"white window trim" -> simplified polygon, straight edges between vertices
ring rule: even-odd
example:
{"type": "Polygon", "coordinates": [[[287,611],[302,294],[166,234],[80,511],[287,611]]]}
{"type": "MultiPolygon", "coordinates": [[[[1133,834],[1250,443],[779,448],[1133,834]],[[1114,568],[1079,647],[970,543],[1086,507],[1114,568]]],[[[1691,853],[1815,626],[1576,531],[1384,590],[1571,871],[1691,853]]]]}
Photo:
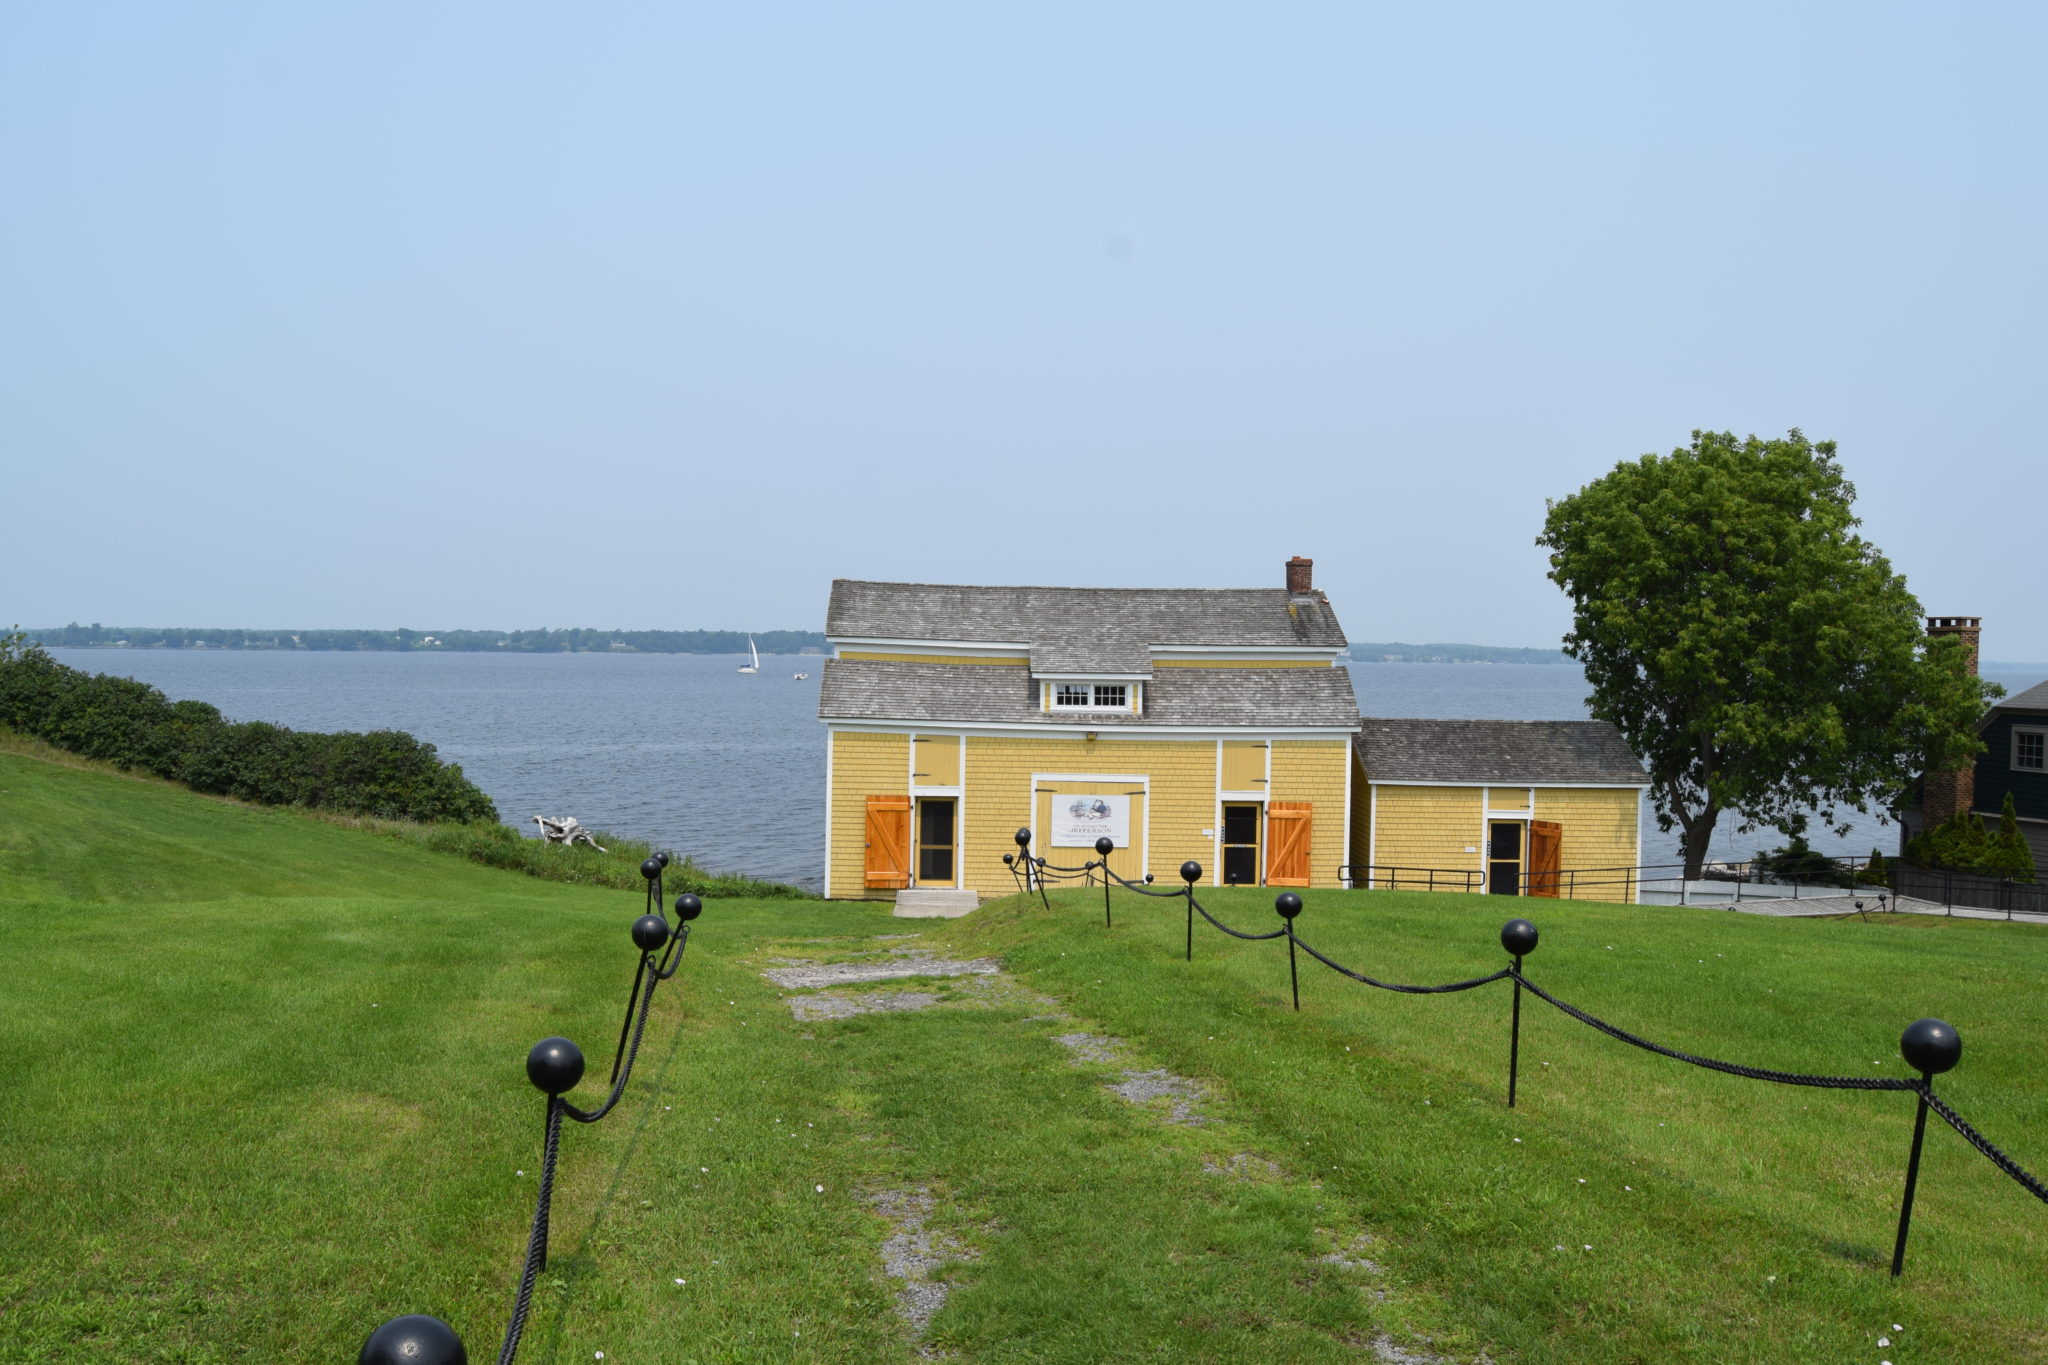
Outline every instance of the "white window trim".
{"type": "Polygon", "coordinates": [[[1107,682],[1096,679],[1058,683],[1047,683],[1050,712],[1061,714],[1096,714],[1121,715],[1134,713],[1135,686],[1129,682],[1107,682]],[[1063,702],[1060,698],[1061,688],[1086,688],[1090,698],[1085,704],[1063,702]],[[1102,687],[1114,687],[1123,690],[1124,698],[1121,704],[1106,704],[1099,701],[1097,694],[1102,687]]]}
{"type": "Polygon", "coordinates": [[[2011,771],[2017,773],[2037,773],[2048,774],[2048,727],[2015,724],[2011,730],[2009,765],[2011,771]],[[2022,766],[2020,762],[2020,738],[2022,734],[2041,736],[2044,753],[2044,762],[2042,766],[2022,766]]]}

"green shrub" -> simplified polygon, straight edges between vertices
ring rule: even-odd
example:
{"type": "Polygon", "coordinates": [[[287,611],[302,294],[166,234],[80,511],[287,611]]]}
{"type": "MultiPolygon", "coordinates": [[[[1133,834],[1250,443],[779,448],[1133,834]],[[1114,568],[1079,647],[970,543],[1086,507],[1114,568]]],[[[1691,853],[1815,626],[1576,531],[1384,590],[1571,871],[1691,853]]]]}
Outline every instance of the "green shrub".
{"type": "Polygon", "coordinates": [[[1908,841],[1905,852],[1906,859],[1922,867],[2032,883],[2036,874],[2031,850],[2019,828],[2012,793],[2005,793],[1999,830],[1994,837],[1980,816],[1963,810],[1908,841]]]}
{"type": "Polygon", "coordinates": [[[1845,865],[1812,849],[1802,835],[1795,834],[1787,847],[1757,852],[1752,862],[1752,871],[1760,879],[1789,884],[1850,886],[1854,875],[1845,865]]]}
{"type": "Polygon", "coordinates": [[[160,690],[134,680],[73,670],[18,633],[0,638],[0,724],[71,752],[185,783],[195,790],[262,804],[296,806],[414,821],[496,821],[496,806],[456,766],[439,761],[433,746],[402,732],[300,732],[262,722],[228,723],[214,706],[198,701],[170,702],[160,690]]]}

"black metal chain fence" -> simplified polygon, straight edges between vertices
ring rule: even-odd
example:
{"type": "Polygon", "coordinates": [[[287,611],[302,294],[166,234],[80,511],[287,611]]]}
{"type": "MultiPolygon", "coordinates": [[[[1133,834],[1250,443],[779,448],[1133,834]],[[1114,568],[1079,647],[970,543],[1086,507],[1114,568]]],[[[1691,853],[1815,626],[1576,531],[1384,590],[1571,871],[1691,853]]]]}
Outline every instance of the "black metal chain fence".
{"type": "Polygon", "coordinates": [[[2048,1204],[2048,1187],[1995,1146],[1934,1093],[1933,1077],[1952,1069],[1961,1056],[1961,1039],[1945,1021],[1918,1019],[1906,1029],[1899,1044],[1907,1063],[1922,1074],[1914,1080],[1816,1075],[1775,1070],[1701,1056],[1659,1044],[1605,1020],[1550,993],[1526,976],[1521,963],[1537,947],[1538,929],[1526,919],[1513,919],[1501,930],[1501,942],[1512,958],[1512,965],[1488,975],[1436,985],[1415,985],[1383,981],[1340,963],[1300,938],[1295,922],[1304,905],[1299,894],[1284,891],[1274,902],[1283,927],[1268,933],[1250,933],[1225,924],[1199,902],[1194,889],[1204,870],[1191,860],[1180,867],[1183,886],[1168,891],[1126,879],[1109,868],[1112,840],[1100,838],[1095,846],[1098,857],[1077,868],[1055,868],[1030,855],[1031,830],[1016,831],[1017,854],[1004,856],[1022,892],[1036,889],[1047,908],[1046,882],[1101,879],[1106,927],[1111,923],[1110,892],[1113,887],[1155,898],[1184,899],[1187,909],[1187,958],[1192,961],[1195,916],[1232,938],[1245,941],[1288,940],[1293,1007],[1300,1010],[1296,948],[1343,977],[1375,988],[1403,994],[1441,994],[1467,991],[1505,980],[1512,984],[1514,996],[1510,1030],[1508,1106],[1515,1104],[1518,1077],[1520,997],[1524,989],[1571,1018],[1632,1047],[1722,1074],[1780,1084],[1838,1090],[1908,1092],[1919,1099],[1892,1265],[1892,1276],[1901,1275],[1927,1115],[1930,1109],[1995,1166],[2040,1201],[2048,1204]]]}
{"type": "MultiPolygon", "coordinates": [[[[693,921],[702,913],[702,902],[688,892],[675,899],[673,925],[664,912],[663,874],[671,858],[660,852],[641,864],[647,884],[646,911],[632,923],[631,935],[639,957],[610,1074],[610,1090],[601,1105],[586,1111],[563,1098],[583,1078],[585,1063],[580,1047],[564,1037],[545,1038],[530,1050],[526,1063],[528,1079],[545,1094],[547,1102],[536,1204],[512,1310],[497,1358],[497,1365],[513,1365],[530,1312],[533,1291],[547,1261],[550,1216],[563,1118],[587,1125],[601,1121],[617,1107],[630,1082],[657,986],[678,972],[693,921]]],[[[467,1352],[460,1338],[448,1324],[432,1316],[415,1314],[387,1320],[368,1337],[359,1354],[359,1365],[467,1365],[467,1352]]]]}

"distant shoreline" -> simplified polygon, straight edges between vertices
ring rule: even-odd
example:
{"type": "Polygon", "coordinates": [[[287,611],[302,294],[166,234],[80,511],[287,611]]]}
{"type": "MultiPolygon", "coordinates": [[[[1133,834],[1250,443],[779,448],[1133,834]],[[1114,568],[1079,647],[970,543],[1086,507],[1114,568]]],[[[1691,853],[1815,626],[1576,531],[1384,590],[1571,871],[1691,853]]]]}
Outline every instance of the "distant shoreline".
{"type": "MultiPolygon", "coordinates": [[[[542,629],[525,631],[450,631],[377,630],[303,631],[87,626],[74,625],[23,632],[31,640],[52,648],[253,652],[578,653],[646,653],[700,655],[746,655],[750,633],[738,631],[606,631],[589,628],[542,629]]],[[[1349,646],[1348,661],[1369,663],[1579,665],[1561,650],[1452,643],[1363,642],[1349,646]]],[[[822,631],[775,630],[751,634],[755,647],[766,656],[823,655],[829,647],[822,631]]],[[[2048,663],[1986,660],[1979,665],[1982,672],[2048,672],[2048,663]]]]}
{"type": "Polygon", "coordinates": [[[759,632],[731,631],[606,630],[577,628],[506,631],[460,630],[298,630],[81,626],[75,624],[24,632],[28,638],[51,648],[230,651],[235,652],[633,653],[746,655],[751,642],[763,655],[821,654],[827,646],[822,632],[781,630],[759,632]]]}

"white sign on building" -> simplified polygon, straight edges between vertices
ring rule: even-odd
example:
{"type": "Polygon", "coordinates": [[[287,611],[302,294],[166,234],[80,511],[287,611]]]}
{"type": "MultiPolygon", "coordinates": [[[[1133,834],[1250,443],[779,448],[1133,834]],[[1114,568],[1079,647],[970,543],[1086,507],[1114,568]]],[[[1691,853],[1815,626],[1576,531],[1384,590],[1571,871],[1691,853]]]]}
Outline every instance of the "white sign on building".
{"type": "Polygon", "coordinates": [[[1058,847],[1093,847],[1099,838],[1106,836],[1120,849],[1130,848],[1130,798],[1128,794],[1083,795],[1054,794],[1050,799],[1051,815],[1048,845],[1058,847]]]}

